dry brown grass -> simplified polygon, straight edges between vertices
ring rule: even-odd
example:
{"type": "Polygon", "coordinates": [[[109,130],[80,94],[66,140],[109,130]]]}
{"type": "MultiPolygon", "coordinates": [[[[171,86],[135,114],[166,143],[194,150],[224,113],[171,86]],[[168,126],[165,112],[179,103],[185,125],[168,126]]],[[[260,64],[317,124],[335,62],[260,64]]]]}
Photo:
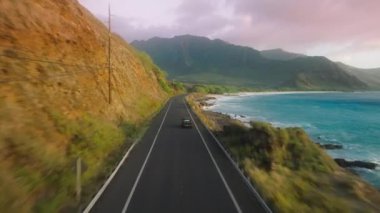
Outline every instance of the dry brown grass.
{"type": "MultiPolygon", "coordinates": [[[[163,89],[157,79],[157,73],[146,69],[133,48],[116,35],[112,36],[112,58],[113,74],[112,78],[113,96],[112,105],[108,104],[108,79],[107,70],[104,66],[107,61],[107,29],[75,0],[1,0],[0,5],[0,54],[10,57],[0,56],[0,119],[0,186],[8,196],[0,196],[0,209],[4,212],[27,212],[36,211],[55,212],[68,203],[72,203],[71,176],[67,168],[74,156],[69,156],[68,150],[72,149],[74,134],[90,135],[102,133],[98,138],[113,137],[113,143],[89,151],[95,153],[93,158],[87,157],[91,163],[95,157],[100,162],[105,162],[112,152],[119,150],[124,137],[118,137],[121,123],[142,124],[156,111],[169,96],[163,89]],[[82,66],[73,66],[16,59],[13,57],[29,58],[62,62],[82,66]],[[58,128],[63,121],[68,128],[74,128],[74,132],[63,132],[58,128]],[[60,189],[64,186],[71,189],[60,189]],[[65,178],[57,178],[61,175],[65,178]]],[[[89,180],[102,172],[102,164],[92,166],[87,178],[89,180]]]]}

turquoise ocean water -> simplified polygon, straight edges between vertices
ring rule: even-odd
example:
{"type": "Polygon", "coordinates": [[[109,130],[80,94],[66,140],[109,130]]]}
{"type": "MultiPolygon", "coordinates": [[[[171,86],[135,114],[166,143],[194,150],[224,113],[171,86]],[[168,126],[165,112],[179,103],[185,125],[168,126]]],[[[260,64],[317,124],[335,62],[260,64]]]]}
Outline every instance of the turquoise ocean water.
{"type": "MultiPolygon", "coordinates": [[[[344,148],[340,150],[329,150],[328,153],[335,158],[344,158],[350,160],[361,160],[373,162],[380,164],[380,92],[366,92],[340,93],[305,93],[283,94],[261,94],[242,96],[223,96],[217,99],[214,106],[210,108],[210,110],[236,116],[243,120],[257,120],[269,122],[276,126],[283,127],[291,127],[295,126],[304,128],[316,142],[325,143],[343,144],[344,148]]],[[[380,189],[380,166],[378,169],[373,171],[362,169],[355,170],[365,179],[380,189]]]]}

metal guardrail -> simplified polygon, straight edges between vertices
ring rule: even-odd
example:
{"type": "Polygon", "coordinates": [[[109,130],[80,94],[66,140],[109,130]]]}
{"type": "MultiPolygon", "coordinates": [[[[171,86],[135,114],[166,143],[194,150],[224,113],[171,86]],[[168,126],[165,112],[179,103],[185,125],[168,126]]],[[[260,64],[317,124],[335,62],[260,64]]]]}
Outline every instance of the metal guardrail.
{"type": "MultiPolygon", "coordinates": [[[[209,129],[201,119],[200,120],[197,114],[192,110],[192,112],[196,115],[204,127],[206,128],[208,132],[214,139],[223,152],[233,165],[234,167],[238,172],[248,187],[253,193],[259,201],[260,203],[267,213],[273,213],[273,212],[266,203],[265,201],[257,191],[252,184],[250,178],[244,175],[245,171],[244,170],[239,168],[238,163],[233,160],[232,156],[228,151],[228,149],[224,146],[222,144],[214,134],[209,129]]],[[[188,107],[191,109],[191,106],[188,107]]],[[[188,104],[186,100],[186,104],[188,104]]]]}

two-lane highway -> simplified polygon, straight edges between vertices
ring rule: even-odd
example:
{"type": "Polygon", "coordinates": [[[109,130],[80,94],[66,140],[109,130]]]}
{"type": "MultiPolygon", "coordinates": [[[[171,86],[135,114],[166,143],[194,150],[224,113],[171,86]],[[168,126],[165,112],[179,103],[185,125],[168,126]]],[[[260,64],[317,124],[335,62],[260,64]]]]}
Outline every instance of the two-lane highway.
{"type": "Polygon", "coordinates": [[[184,96],[174,97],[152,122],[151,126],[145,135],[132,151],[100,196],[86,210],[93,212],[161,212],[166,213],[177,212],[267,212],[260,201],[248,186],[218,145],[215,140],[200,122],[196,116],[188,109],[184,101],[184,96]],[[184,129],[180,127],[182,117],[194,119],[194,128],[184,129]]]}

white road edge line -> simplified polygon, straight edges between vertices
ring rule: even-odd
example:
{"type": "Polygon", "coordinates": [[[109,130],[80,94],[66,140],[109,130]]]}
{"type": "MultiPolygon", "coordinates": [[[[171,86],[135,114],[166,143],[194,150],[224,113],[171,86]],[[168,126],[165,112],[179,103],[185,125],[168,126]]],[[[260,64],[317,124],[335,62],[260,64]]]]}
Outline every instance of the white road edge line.
{"type": "Polygon", "coordinates": [[[88,205],[84,210],[83,213],[89,213],[98,200],[110,183],[119,170],[120,168],[128,157],[130,153],[133,149],[134,147],[140,139],[137,139],[131,146],[128,150],[126,154],[124,155],[122,159],[117,166],[110,176],[108,178],[88,205]]]}
{"type": "Polygon", "coordinates": [[[186,102],[184,100],[184,103],[189,114],[199,134],[206,149],[207,149],[208,153],[211,158],[213,163],[217,170],[219,175],[222,180],[227,191],[238,213],[242,213],[242,211],[234,195],[229,186],[222,173],[207,144],[194,119],[188,107],[186,102]]]}
{"type": "Polygon", "coordinates": [[[264,200],[254,187],[252,185],[249,181],[247,177],[244,176],[244,175],[237,165],[225,149],[221,144],[220,142],[212,132],[206,127],[207,130],[210,134],[215,140],[224,153],[234,166],[235,168],[243,179],[246,184],[251,190],[259,200],[259,201],[264,209],[265,209],[267,213],[272,213],[272,211],[265,202],[264,200]]]}
{"type": "Polygon", "coordinates": [[[264,200],[254,187],[252,185],[248,179],[249,178],[245,177],[241,170],[239,168],[237,164],[233,160],[226,150],[225,149],[221,144],[221,143],[211,131],[205,126],[210,135],[212,136],[224,153],[230,161],[240,175],[243,179],[246,184],[251,190],[259,200],[259,201],[267,213],[272,213],[272,211],[268,206],[264,200]]]}
{"type": "Polygon", "coordinates": [[[88,205],[83,212],[84,213],[89,213],[97,201],[103,193],[110,183],[116,174],[119,170],[122,165],[133,149],[137,142],[136,140],[132,145],[119,163],[118,165],[106,181],[95,196],[88,205]]]}
{"type": "Polygon", "coordinates": [[[143,164],[140,170],[133,186],[125,204],[122,210],[122,213],[126,213],[127,210],[132,199],[133,195],[141,177],[147,163],[153,149],[155,145],[159,134],[166,118],[170,108],[172,104],[172,101],[171,101],[166,112],[165,113],[164,117],[156,134],[152,144],[143,164]]]}

